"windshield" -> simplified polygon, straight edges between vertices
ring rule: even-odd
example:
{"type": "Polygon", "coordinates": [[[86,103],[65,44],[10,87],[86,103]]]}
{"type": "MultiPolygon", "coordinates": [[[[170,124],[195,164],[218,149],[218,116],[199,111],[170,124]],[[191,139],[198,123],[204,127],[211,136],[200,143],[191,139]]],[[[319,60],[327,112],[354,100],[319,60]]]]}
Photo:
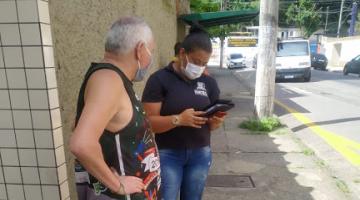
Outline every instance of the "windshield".
{"type": "Polygon", "coordinates": [[[306,42],[290,42],[286,43],[278,43],[278,48],[277,57],[281,57],[296,56],[305,56],[309,55],[308,43],[306,42]]]}
{"type": "Polygon", "coordinates": [[[231,54],[230,57],[232,59],[237,59],[242,58],[244,57],[240,54],[231,54]]]}

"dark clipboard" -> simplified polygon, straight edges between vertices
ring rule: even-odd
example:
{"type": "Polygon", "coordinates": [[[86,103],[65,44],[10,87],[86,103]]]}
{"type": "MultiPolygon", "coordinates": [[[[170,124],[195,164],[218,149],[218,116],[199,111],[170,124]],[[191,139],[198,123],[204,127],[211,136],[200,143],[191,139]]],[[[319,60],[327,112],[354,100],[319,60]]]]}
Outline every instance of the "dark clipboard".
{"type": "Polygon", "coordinates": [[[203,110],[205,112],[203,116],[205,117],[209,117],[213,115],[218,112],[225,112],[231,109],[235,106],[233,102],[230,100],[223,99],[219,99],[214,103],[207,107],[203,110]]]}

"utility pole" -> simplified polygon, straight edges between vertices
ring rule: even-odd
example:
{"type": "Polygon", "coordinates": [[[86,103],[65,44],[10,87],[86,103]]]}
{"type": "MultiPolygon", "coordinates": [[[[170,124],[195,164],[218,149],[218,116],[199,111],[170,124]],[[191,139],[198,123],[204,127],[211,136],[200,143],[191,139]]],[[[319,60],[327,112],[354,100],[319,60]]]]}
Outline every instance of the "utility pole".
{"type": "Polygon", "coordinates": [[[356,2],[353,2],[352,10],[350,27],[349,32],[349,36],[354,36],[355,32],[355,27],[356,23],[357,13],[358,7],[356,2]]]}
{"type": "Polygon", "coordinates": [[[325,35],[327,32],[328,18],[329,12],[329,6],[327,6],[326,11],[326,16],[325,29],[325,35]]]}
{"type": "MultiPolygon", "coordinates": [[[[221,35],[220,38],[220,68],[223,68],[223,63],[224,61],[223,62],[224,58],[223,60],[224,54],[224,45],[225,35],[221,35]]],[[[227,0],[221,0],[220,3],[221,3],[220,5],[221,7],[220,6],[221,11],[222,11],[226,10],[227,4],[227,0]]],[[[224,26],[222,25],[221,24],[220,28],[223,29],[224,26]]],[[[224,30],[220,30],[222,31],[224,30]]]]}
{"type": "Polygon", "coordinates": [[[277,48],[278,17],[279,5],[279,0],[260,0],[260,15],[259,38],[258,56],[256,76],[255,97],[255,112],[256,116],[260,119],[266,117],[272,117],[273,113],[274,102],[275,86],[275,75],[276,71],[275,67],[277,48]]]}
{"type": "Polygon", "coordinates": [[[344,1],[346,0],[342,0],[341,3],[340,13],[339,18],[338,26],[337,35],[338,39],[340,37],[340,33],[342,24],[342,17],[343,11],[344,1]]]}

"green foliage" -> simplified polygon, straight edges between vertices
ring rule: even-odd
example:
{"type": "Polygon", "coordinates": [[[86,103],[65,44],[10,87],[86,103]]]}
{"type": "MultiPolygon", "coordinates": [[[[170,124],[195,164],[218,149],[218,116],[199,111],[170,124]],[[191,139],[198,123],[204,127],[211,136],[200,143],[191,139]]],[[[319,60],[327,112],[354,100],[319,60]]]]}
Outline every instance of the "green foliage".
{"type": "MultiPolygon", "coordinates": [[[[221,5],[219,0],[191,0],[190,3],[191,12],[193,13],[200,12],[216,12],[221,10],[221,5]]],[[[242,29],[242,27],[252,24],[250,23],[243,23],[239,24],[234,24],[218,26],[210,27],[206,29],[209,33],[211,37],[220,37],[218,38],[223,39],[231,32],[238,31],[242,29]]],[[[226,10],[231,10],[254,9],[258,9],[260,4],[259,5],[259,0],[252,1],[242,0],[228,0],[227,7],[226,5],[226,10]]]]}
{"type": "Polygon", "coordinates": [[[311,0],[299,0],[298,3],[291,4],[287,10],[286,14],[287,18],[287,23],[294,23],[300,28],[304,31],[305,36],[309,37],[313,33],[319,28],[320,22],[320,16],[317,12],[315,5],[311,0]]]}
{"type": "Polygon", "coordinates": [[[270,117],[268,118],[264,118],[259,120],[257,119],[250,119],[243,122],[238,126],[241,128],[248,129],[252,131],[264,131],[269,132],[274,130],[282,126],[282,125],[279,119],[274,117],[270,117]]]}
{"type": "Polygon", "coordinates": [[[312,149],[308,148],[306,148],[303,150],[303,154],[307,156],[311,156],[316,154],[315,153],[312,149]]]}

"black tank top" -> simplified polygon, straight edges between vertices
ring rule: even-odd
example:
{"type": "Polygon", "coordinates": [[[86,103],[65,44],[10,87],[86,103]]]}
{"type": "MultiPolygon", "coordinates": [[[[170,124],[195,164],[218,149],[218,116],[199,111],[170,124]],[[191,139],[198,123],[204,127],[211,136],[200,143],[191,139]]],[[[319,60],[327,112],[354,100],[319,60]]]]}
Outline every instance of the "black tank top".
{"type": "Polygon", "coordinates": [[[104,194],[113,198],[124,200],[129,200],[160,199],[160,195],[159,190],[161,182],[160,175],[160,166],[158,150],[155,141],[153,132],[151,132],[149,123],[146,118],[142,105],[134,92],[132,82],[125,76],[121,70],[112,64],[104,63],[93,63],[87,72],[79,93],[78,103],[77,108],[76,125],[80,117],[84,106],[84,94],[87,83],[92,74],[98,70],[106,69],[115,71],[121,78],[132,104],[133,110],[133,115],[131,120],[125,128],[115,133],[105,130],[99,140],[104,158],[107,165],[116,169],[119,174],[123,176],[136,176],[142,179],[146,187],[143,193],[124,196],[114,194],[94,177],[86,172],[79,162],[76,162],[75,167],[77,183],[85,182],[92,188],[96,194],[104,194]]]}

